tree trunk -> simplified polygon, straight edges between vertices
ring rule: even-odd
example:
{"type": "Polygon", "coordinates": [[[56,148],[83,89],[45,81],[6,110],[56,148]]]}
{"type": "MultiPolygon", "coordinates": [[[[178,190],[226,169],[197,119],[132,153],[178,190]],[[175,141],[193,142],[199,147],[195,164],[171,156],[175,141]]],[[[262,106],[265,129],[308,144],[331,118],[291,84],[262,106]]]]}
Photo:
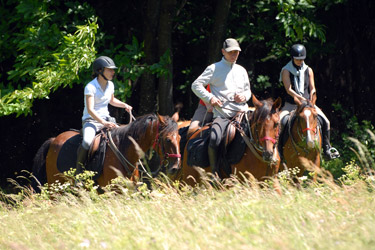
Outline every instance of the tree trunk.
{"type": "Polygon", "coordinates": [[[214,23],[212,29],[211,35],[209,39],[208,56],[208,64],[211,64],[221,59],[221,50],[223,42],[225,38],[224,36],[226,32],[227,21],[231,4],[231,0],[218,0],[216,6],[215,10],[214,23]]]}
{"type": "Polygon", "coordinates": [[[161,0],[160,17],[159,21],[158,38],[158,47],[159,57],[169,52],[170,62],[167,67],[169,74],[159,77],[158,94],[158,112],[162,115],[172,115],[174,109],[173,106],[173,83],[172,79],[173,75],[173,63],[172,40],[172,22],[175,15],[176,9],[176,0],[161,0]]]}
{"type": "MultiPolygon", "coordinates": [[[[157,62],[157,39],[156,39],[159,15],[160,4],[160,0],[147,0],[145,8],[143,11],[143,36],[144,42],[145,62],[147,65],[151,65],[157,62]]],[[[142,76],[140,80],[140,94],[141,96],[139,104],[139,114],[141,115],[149,113],[152,113],[156,111],[156,77],[149,72],[145,72],[142,76]]]]}

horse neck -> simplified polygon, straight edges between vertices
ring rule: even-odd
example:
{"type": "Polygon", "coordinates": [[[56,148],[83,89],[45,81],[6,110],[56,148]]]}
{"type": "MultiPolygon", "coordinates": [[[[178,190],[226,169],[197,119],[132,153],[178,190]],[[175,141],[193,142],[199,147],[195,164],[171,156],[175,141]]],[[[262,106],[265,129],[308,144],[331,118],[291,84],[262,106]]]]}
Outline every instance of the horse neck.
{"type": "Polygon", "coordinates": [[[148,139],[144,141],[147,142],[142,145],[144,146],[141,146],[142,150],[145,152],[152,148],[152,146],[155,150],[157,146],[158,148],[158,140],[160,140],[160,136],[159,124],[159,120],[155,120],[157,121],[152,121],[145,134],[144,133],[144,138],[146,138],[148,139]]]}

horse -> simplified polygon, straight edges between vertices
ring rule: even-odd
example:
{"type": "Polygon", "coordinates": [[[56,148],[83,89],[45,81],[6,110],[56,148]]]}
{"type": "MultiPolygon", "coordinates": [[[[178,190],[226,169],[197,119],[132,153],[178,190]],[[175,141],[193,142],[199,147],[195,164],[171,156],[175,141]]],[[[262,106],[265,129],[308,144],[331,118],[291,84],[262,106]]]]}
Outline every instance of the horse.
{"type": "MultiPolygon", "coordinates": [[[[260,101],[253,95],[253,103],[255,107],[255,111],[251,113],[248,122],[243,123],[248,127],[248,133],[245,133],[242,129],[237,126],[237,130],[239,130],[241,135],[239,140],[246,144],[244,147],[244,153],[238,156],[239,160],[235,163],[230,164],[230,171],[229,175],[222,167],[219,171],[225,180],[232,175],[237,175],[240,179],[249,178],[251,175],[259,181],[263,181],[267,178],[274,176],[278,172],[280,160],[276,145],[279,129],[279,111],[281,104],[281,100],[279,97],[275,102],[271,99],[260,101]]],[[[182,181],[190,186],[194,186],[202,182],[200,171],[200,166],[190,166],[188,163],[188,151],[186,146],[183,151],[182,169],[171,179],[182,181]]],[[[190,136],[186,145],[192,140],[202,135],[205,131],[211,129],[208,125],[200,129],[190,136]]],[[[202,169],[207,173],[213,172],[210,166],[206,166],[202,169]]],[[[234,141],[228,146],[231,147],[234,141]]]]}
{"type": "MultiPolygon", "coordinates": [[[[282,144],[280,144],[280,151],[282,156],[282,160],[288,169],[292,169],[297,167],[299,170],[296,177],[301,177],[305,172],[308,161],[312,162],[315,167],[320,168],[320,164],[322,143],[322,138],[318,120],[318,114],[315,105],[316,97],[315,94],[311,101],[306,101],[302,102],[297,98],[293,99],[297,105],[295,110],[291,112],[288,122],[284,127],[285,133],[288,133],[288,139],[282,144]]],[[[297,183],[298,179],[294,179],[297,183]]],[[[316,174],[314,178],[316,180],[316,174]]]]}
{"type": "MultiPolygon", "coordinates": [[[[141,174],[146,172],[146,170],[138,168],[138,163],[143,153],[152,148],[157,152],[161,160],[161,165],[165,165],[167,173],[173,173],[180,168],[180,146],[179,148],[180,137],[178,133],[177,123],[171,117],[153,114],[149,114],[140,117],[130,124],[120,126],[109,131],[108,136],[103,136],[106,137],[104,148],[105,148],[102,164],[102,167],[96,181],[99,186],[103,187],[110,184],[111,180],[119,176],[130,178],[136,180],[140,178],[141,174]]],[[[57,136],[49,139],[40,147],[34,159],[33,173],[42,185],[47,182],[50,184],[56,181],[64,182],[66,179],[58,168],[58,163],[59,155],[62,151],[64,145],[68,145],[69,141],[76,137],[80,136],[79,131],[65,131],[57,136]]],[[[74,155],[69,156],[75,159],[71,162],[75,162],[76,156],[76,150],[70,150],[74,155]]]]}

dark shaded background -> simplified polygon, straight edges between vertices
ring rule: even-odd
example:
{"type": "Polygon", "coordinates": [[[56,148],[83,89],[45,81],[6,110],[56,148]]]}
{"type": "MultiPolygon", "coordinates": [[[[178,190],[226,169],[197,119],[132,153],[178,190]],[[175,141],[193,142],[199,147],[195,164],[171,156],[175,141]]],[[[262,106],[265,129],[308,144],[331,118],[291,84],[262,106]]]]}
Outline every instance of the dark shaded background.
{"type": "MultiPolygon", "coordinates": [[[[321,18],[326,26],[327,43],[321,46],[319,51],[308,51],[306,63],[314,69],[318,98],[317,102],[331,121],[331,126],[335,135],[339,135],[346,130],[345,124],[347,117],[342,110],[335,110],[331,104],[340,104],[349,114],[357,116],[359,120],[368,120],[375,124],[375,109],[373,76],[375,71],[375,3],[371,0],[352,0],[345,4],[332,8],[327,12],[321,13],[321,18]]],[[[40,146],[47,139],[71,128],[80,129],[83,104],[83,89],[85,82],[72,88],[61,89],[50,95],[49,99],[35,101],[32,115],[17,117],[13,115],[5,117],[0,117],[1,132],[0,161],[0,186],[7,187],[7,178],[14,178],[23,170],[31,171],[33,157],[40,146]]],[[[134,0],[130,6],[126,1],[107,1],[98,3],[92,2],[103,22],[102,29],[121,42],[122,37],[128,37],[129,32],[141,36],[141,31],[137,29],[137,20],[128,19],[122,14],[140,7],[134,0]]],[[[180,36],[173,41],[176,51],[174,55],[174,77],[176,84],[180,84],[182,78],[181,71],[187,65],[191,65],[193,74],[196,78],[206,67],[204,48],[199,49],[187,46],[180,36]]],[[[250,77],[253,81],[258,74],[269,75],[272,83],[278,82],[279,72],[281,68],[288,60],[282,65],[278,65],[273,62],[250,64],[251,57],[258,56],[250,50],[249,54],[241,53],[238,63],[254,73],[250,77]]],[[[175,89],[174,94],[175,102],[183,102],[184,106],[181,114],[182,118],[190,119],[198,101],[196,97],[188,90],[185,94],[175,89]]],[[[265,92],[261,93],[252,91],[260,98],[283,96],[283,89],[274,86],[265,92]]],[[[127,114],[114,108],[110,110],[121,124],[128,120],[127,114]]],[[[136,87],[128,103],[134,107],[136,112],[140,96],[136,87]]],[[[242,44],[244,48],[252,45],[242,44]]]]}

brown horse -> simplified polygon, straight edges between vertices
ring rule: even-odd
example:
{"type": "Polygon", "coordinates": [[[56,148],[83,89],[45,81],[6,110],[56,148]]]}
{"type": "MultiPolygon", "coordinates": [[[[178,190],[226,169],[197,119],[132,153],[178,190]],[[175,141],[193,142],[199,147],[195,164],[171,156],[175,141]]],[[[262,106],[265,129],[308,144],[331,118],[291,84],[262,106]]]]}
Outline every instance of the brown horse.
{"type": "MultiPolygon", "coordinates": [[[[241,179],[244,177],[249,177],[248,172],[257,179],[262,180],[272,176],[278,172],[280,160],[276,146],[275,148],[279,130],[279,109],[281,105],[281,100],[279,97],[274,103],[271,99],[267,100],[259,101],[253,95],[253,102],[256,108],[249,119],[245,126],[250,127],[247,134],[242,129],[238,128],[241,132],[242,140],[244,140],[246,144],[245,152],[240,158],[239,162],[230,165],[231,169],[231,175],[235,174],[241,179]]],[[[189,166],[187,162],[188,154],[186,146],[183,150],[183,161],[181,171],[172,178],[181,180],[189,185],[193,186],[202,181],[200,171],[198,166],[189,166]]],[[[195,132],[189,139],[189,141],[202,135],[205,130],[210,129],[210,126],[206,126],[195,132]]],[[[230,177],[221,169],[221,175],[224,179],[230,177]]],[[[202,169],[209,174],[212,171],[210,166],[202,169]]]]}
{"type": "Polygon", "coordinates": [[[322,140],[321,138],[321,134],[318,123],[318,114],[315,105],[316,97],[310,102],[302,102],[295,98],[295,103],[297,104],[297,108],[291,112],[288,124],[284,128],[288,134],[288,138],[282,146],[282,153],[283,159],[287,167],[290,169],[298,167],[300,171],[297,175],[299,178],[303,175],[306,169],[306,162],[311,161],[315,167],[320,167],[320,156],[322,140]]]}
{"type": "MultiPolygon", "coordinates": [[[[101,173],[96,181],[101,186],[106,186],[113,179],[119,176],[130,178],[139,178],[143,170],[138,168],[138,163],[142,153],[139,148],[144,152],[152,148],[159,154],[162,164],[164,164],[168,172],[172,173],[180,167],[180,150],[179,146],[180,138],[176,121],[167,116],[163,116],[152,114],[140,117],[128,125],[121,126],[110,131],[112,140],[107,140],[105,154],[101,173]],[[114,142],[111,145],[110,141],[114,142]]],[[[62,133],[55,138],[51,138],[46,141],[38,151],[34,159],[33,174],[43,185],[45,182],[52,183],[57,180],[64,181],[66,180],[59,170],[57,166],[58,158],[60,151],[70,138],[79,134],[77,131],[67,131],[62,133]]]]}

